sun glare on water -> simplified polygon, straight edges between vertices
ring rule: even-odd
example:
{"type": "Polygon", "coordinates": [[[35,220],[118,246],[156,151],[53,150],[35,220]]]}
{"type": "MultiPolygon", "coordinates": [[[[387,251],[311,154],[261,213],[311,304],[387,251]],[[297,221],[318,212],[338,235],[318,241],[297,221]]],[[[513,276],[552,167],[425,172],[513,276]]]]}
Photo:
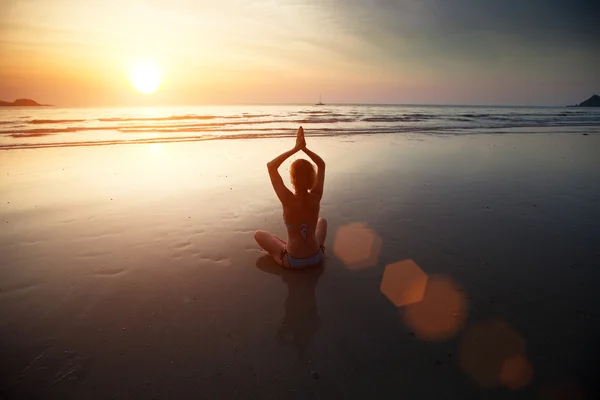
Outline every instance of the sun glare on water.
{"type": "Polygon", "coordinates": [[[160,87],[160,74],[158,69],[153,63],[139,63],[132,66],[130,70],[130,82],[133,87],[140,92],[146,94],[154,93],[160,87]]]}

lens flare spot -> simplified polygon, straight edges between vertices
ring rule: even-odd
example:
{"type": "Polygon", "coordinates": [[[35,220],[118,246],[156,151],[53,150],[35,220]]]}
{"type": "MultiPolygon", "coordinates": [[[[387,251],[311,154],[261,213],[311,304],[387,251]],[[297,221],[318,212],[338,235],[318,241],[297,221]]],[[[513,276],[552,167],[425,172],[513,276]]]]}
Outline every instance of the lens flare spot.
{"type": "Polygon", "coordinates": [[[530,383],[533,373],[533,369],[525,357],[521,354],[517,354],[506,359],[503,364],[500,373],[499,379],[502,384],[510,389],[515,390],[525,387],[530,383]]]}
{"type": "Polygon", "coordinates": [[[533,369],[527,360],[525,350],[525,340],[505,322],[501,320],[493,320],[472,326],[465,332],[462,340],[460,352],[460,364],[463,371],[473,378],[481,388],[491,388],[503,386],[513,389],[517,389],[528,385],[533,374],[533,369]]]}
{"type": "Polygon", "coordinates": [[[356,270],[371,267],[377,264],[382,244],[382,239],[371,229],[364,223],[359,222],[346,225],[338,229],[334,241],[333,252],[349,269],[356,270]]]}
{"type": "Polygon", "coordinates": [[[448,277],[433,275],[429,277],[422,300],[419,302],[407,305],[402,310],[402,317],[405,323],[414,330],[415,334],[419,339],[435,341],[447,339],[455,334],[459,330],[466,318],[467,312],[467,302],[462,290],[448,277]]]}
{"type": "Polygon", "coordinates": [[[404,260],[386,266],[381,283],[380,290],[395,306],[399,307],[420,302],[423,298],[427,284],[428,278],[427,274],[421,270],[413,260],[404,260]]]}

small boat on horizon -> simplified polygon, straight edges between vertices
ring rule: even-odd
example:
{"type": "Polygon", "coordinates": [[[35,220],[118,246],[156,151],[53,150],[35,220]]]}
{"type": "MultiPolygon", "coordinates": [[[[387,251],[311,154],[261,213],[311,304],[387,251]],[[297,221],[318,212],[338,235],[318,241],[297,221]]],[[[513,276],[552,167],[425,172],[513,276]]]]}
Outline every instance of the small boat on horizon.
{"type": "Polygon", "coordinates": [[[320,94],[319,98],[319,102],[314,104],[318,106],[322,105],[326,105],[323,103],[322,104],[322,99],[320,94]]]}

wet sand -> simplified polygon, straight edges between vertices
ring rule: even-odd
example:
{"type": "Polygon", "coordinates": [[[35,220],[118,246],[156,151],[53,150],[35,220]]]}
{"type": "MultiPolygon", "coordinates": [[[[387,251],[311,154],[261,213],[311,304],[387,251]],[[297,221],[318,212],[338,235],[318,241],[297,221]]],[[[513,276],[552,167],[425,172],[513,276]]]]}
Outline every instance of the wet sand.
{"type": "Polygon", "coordinates": [[[207,398],[512,398],[594,398],[598,355],[600,274],[600,135],[484,135],[436,137],[421,135],[309,138],[308,143],[329,163],[321,214],[329,220],[328,257],[324,268],[298,272],[280,270],[255,244],[251,233],[258,228],[284,235],[281,210],[266,174],[266,161],[293,144],[289,138],[4,151],[0,155],[0,392],[2,398],[50,399],[207,398]]]}

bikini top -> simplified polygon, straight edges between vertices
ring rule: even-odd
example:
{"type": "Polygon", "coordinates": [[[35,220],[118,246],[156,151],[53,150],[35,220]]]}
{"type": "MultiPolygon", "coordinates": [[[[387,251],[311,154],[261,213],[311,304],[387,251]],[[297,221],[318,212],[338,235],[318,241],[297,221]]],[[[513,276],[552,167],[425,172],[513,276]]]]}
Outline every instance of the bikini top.
{"type": "Polygon", "coordinates": [[[307,228],[312,224],[307,224],[293,225],[287,224],[285,220],[285,215],[283,219],[283,220],[286,227],[291,229],[295,229],[299,228],[302,237],[305,241],[307,238],[307,228]]]}

